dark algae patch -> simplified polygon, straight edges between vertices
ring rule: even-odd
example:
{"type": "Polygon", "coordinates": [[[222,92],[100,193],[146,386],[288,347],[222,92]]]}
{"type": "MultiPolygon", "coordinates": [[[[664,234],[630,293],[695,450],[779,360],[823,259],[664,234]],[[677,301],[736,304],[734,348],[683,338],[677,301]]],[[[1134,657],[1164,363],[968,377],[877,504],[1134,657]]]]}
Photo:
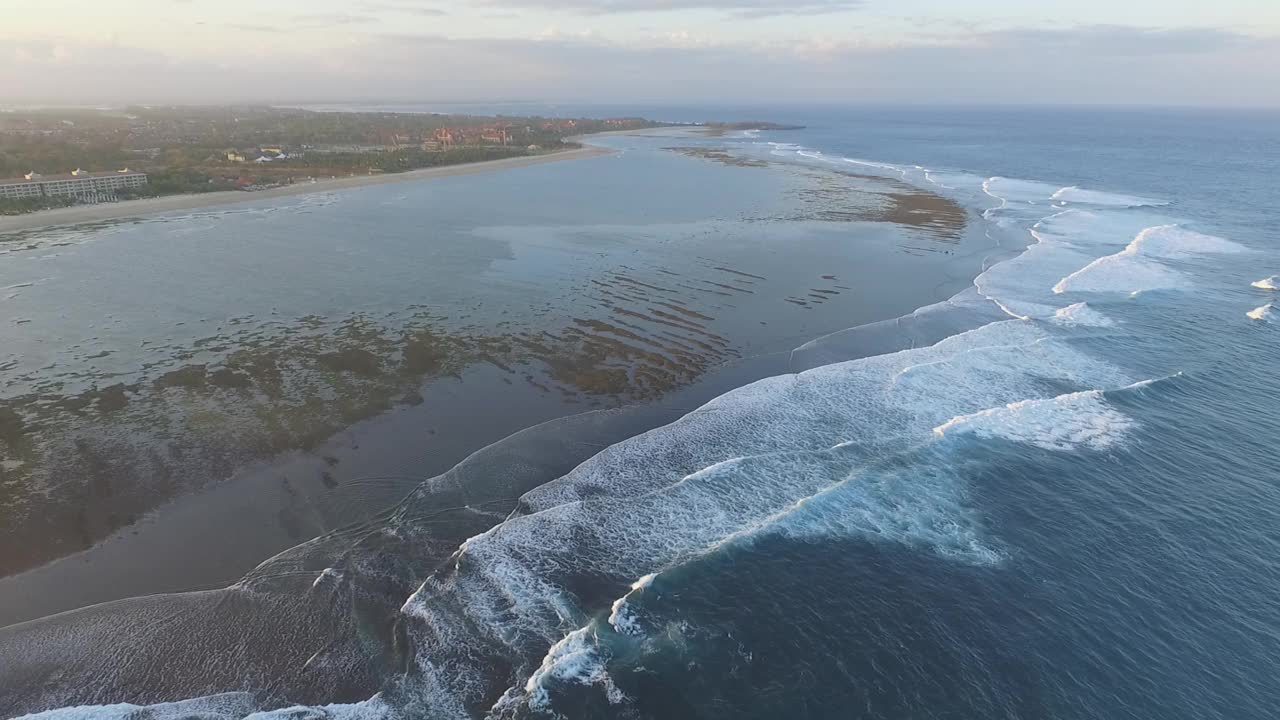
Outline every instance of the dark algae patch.
{"type": "Polygon", "coordinates": [[[726,165],[738,167],[768,167],[770,163],[766,161],[752,158],[748,158],[734,155],[724,149],[697,147],[670,147],[666,150],[690,157],[699,158],[716,162],[726,165]]]}
{"type": "MultiPolygon", "coordinates": [[[[466,317],[469,307],[450,306],[451,319],[428,305],[393,306],[383,315],[269,317],[241,314],[227,319],[181,318],[187,329],[207,320],[209,331],[171,345],[161,336],[139,338],[150,353],[128,374],[98,370],[128,354],[119,348],[85,350],[84,358],[99,361],[74,374],[57,372],[0,401],[0,574],[12,574],[97,543],[174,498],[220,483],[247,465],[294,451],[311,452],[346,428],[396,408],[427,402],[426,384],[460,379],[468,368],[490,365],[505,384],[522,385],[585,409],[653,401],[700,379],[709,371],[743,355],[756,338],[739,336],[727,328],[786,328],[785,318],[821,317],[804,313],[851,301],[834,273],[811,279],[829,268],[815,266],[800,284],[738,255],[696,256],[678,267],[657,256],[628,266],[613,260],[569,281],[561,308],[516,319],[466,317]]],[[[931,241],[952,242],[966,226],[966,212],[949,200],[889,179],[795,167],[736,155],[726,147],[668,147],[669,151],[718,165],[769,169],[783,178],[773,202],[743,207],[739,228],[758,222],[884,222],[906,227],[931,241]]],[[[768,173],[743,173],[742,177],[768,182],[768,173]]]]}
{"type": "Polygon", "coordinates": [[[271,335],[250,329],[197,341],[199,347],[227,347],[223,360],[154,370],[150,378],[67,394],[41,392],[0,400],[0,487],[4,500],[0,512],[0,573],[8,575],[84,548],[131,523],[169,499],[228,477],[245,464],[292,450],[311,450],[352,424],[398,406],[422,403],[422,383],[459,375],[466,367],[483,362],[503,370],[511,380],[590,405],[611,405],[655,399],[700,377],[710,368],[737,356],[730,341],[707,328],[715,317],[681,291],[617,271],[591,285],[586,299],[597,316],[578,317],[556,331],[485,332],[456,329],[427,312],[418,312],[403,323],[382,323],[358,314],[335,324],[311,316],[271,335]]]}
{"type": "MultiPolygon", "coordinates": [[[[767,167],[772,165],[797,174],[803,181],[791,193],[799,202],[801,212],[778,217],[761,218],[766,220],[841,222],[884,222],[912,228],[931,240],[951,243],[959,241],[968,222],[968,214],[961,205],[945,197],[895,179],[838,170],[819,171],[778,166],[767,161],[734,153],[729,148],[691,146],[664,148],[668,151],[736,167],[767,167]]],[[[750,279],[763,279],[752,275],[725,270],[750,279]]]]}

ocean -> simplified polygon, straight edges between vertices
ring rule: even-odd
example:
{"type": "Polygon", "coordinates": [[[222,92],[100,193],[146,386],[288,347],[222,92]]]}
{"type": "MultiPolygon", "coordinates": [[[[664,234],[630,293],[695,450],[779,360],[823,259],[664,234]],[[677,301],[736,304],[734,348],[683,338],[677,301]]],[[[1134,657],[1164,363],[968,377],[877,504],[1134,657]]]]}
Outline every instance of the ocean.
{"type": "MultiPolygon", "coordinates": [[[[679,140],[683,158],[669,137],[600,139],[620,154],[533,171],[571,182],[584,173],[610,201],[569,192],[466,234],[472,250],[441,253],[443,305],[458,306],[488,287],[550,305],[578,302],[561,291],[575,276],[635,254],[624,284],[666,287],[636,268],[729,270],[741,292],[707,298],[734,308],[679,305],[671,322],[698,333],[715,392],[615,398],[592,413],[550,417],[411,489],[397,505],[274,555],[227,591],[153,596],[0,629],[8,703],[40,717],[467,718],[1272,718],[1280,697],[1280,467],[1276,311],[1280,118],[1273,113],[1176,110],[766,107],[754,108],[559,108],[564,114],[635,114],[671,121],[750,117],[806,127],[679,140]],[[830,207],[871,186],[890,206],[839,205],[842,218],[900,228],[861,235],[830,225],[830,207]],[[823,279],[863,289],[857,309],[822,302],[823,279]],[[563,230],[565,216],[581,211],[612,246],[563,230]],[[470,284],[477,252],[524,266],[483,263],[488,285],[470,284]],[[572,248],[571,268],[523,246],[572,248]],[[764,305],[767,283],[803,305],[764,305]],[[722,348],[759,321],[780,328],[722,348]],[[964,230],[948,226],[946,202],[964,209],[964,230]],[[598,169],[635,161],[645,176],[598,169]]],[[[475,215],[477,202],[527,177],[516,173],[459,181],[457,191],[390,186],[348,197],[355,229],[324,235],[325,214],[307,232],[341,243],[346,262],[330,266],[321,296],[279,312],[399,307],[420,273],[351,241],[379,234],[379,207],[403,194],[475,215]]],[[[157,243],[218,215],[115,229],[157,243]]],[[[483,321],[535,327],[549,316],[519,299],[526,312],[483,321]]],[[[492,307],[480,303],[452,333],[476,325],[492,307]]],[[[296,301],[316,277],[284,277],[296,301]]],[[[47,377],[33,364],[21,379],[38,389],[47,377]]]]}

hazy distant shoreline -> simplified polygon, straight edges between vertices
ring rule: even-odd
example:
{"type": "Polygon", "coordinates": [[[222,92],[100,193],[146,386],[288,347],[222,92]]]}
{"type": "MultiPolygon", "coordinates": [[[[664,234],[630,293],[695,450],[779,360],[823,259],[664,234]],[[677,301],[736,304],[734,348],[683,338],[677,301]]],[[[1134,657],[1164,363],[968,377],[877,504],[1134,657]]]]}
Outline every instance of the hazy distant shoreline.
{"type": "Polygon", "coordinates": [[[498,171],[548,163],[607,155],[614,152],[604,147],[588,145],[580,148],[553,152],[543,155],[509,158],[423,169],[391,174],[366,175],[325,179],[254,192],[224,191],[200,194],[186,194],[45,210],[25,215],[0,217],[0,233],[126,219],[176,211],[206,208],[322,192],[442,177],[451,177],[498,171]]]}

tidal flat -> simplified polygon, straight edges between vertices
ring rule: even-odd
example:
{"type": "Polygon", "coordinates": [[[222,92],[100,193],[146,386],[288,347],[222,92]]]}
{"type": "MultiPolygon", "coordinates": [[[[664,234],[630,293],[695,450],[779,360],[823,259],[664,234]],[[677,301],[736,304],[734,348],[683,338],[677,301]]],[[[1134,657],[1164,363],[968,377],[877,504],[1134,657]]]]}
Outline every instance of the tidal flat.
{"type": "Polygon", "coordinates": [[[417,485],[491,443],[537,422],[598,409],[676,402],[681,392],[734,372],[753,358],[783,353],[816,336],[903,313],[949,296],[972,280],[990,247],[959,204],[893,178],[776,163],[747,140],[668,131],[597,139],[614,152],[577,161],[308,195],[117,222],[0,235],[0,307],[5,308],[0,355],[0,576],[0,625],[112,599],[230,583],[268,556],[392,505],[417,485]],[[226,553],[175,553],[172,548],[216,548],[236,537],[226,553]]]}

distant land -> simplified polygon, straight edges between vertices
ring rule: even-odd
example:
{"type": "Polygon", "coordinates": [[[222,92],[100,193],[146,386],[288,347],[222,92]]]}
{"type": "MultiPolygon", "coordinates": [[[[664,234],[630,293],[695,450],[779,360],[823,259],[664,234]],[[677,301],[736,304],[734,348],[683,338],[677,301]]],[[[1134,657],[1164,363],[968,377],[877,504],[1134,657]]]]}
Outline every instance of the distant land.
{"type": "Polygon", "coordinates": [[[263,190],[319,180],[399,173],[452,165],[544,155],[579,148],[569,137],[608,131],[644,129],[661,125],[641,118],[559,118],[359,112],[325,112],[267,107],[130,107],[117,110],[55,109],[0,113],[0,215],[14,215],[93,202],[236,190],[263,190]],[[147,182],[141,187],[113,189],[109,195],[81,193],[18,191],[3,192],[3,185],[76,178],[70,174],[126,170],[147,174],[147,182]]]}
{"type": "MultiPolygon", "coordinates": [[[[672,125],[641,118],[557,118],[525,116],[366,112],[337,112],[275,107],[147,107],[113,109],[33,109],[0,113],[0,215],[21,215],[60,208],[164,196],[262,190],[282,191],[298,184],[401,173],[457,165],[543,156],[580,148],[573,138],[601,132],[641,130],[672,125]],[[89,175],[123,171],[146,174],[146,183],[90,187],[89,175]]],[[[699,124],[711,135],[752,130],[793,129],[770,121],[699,124]]]]}

